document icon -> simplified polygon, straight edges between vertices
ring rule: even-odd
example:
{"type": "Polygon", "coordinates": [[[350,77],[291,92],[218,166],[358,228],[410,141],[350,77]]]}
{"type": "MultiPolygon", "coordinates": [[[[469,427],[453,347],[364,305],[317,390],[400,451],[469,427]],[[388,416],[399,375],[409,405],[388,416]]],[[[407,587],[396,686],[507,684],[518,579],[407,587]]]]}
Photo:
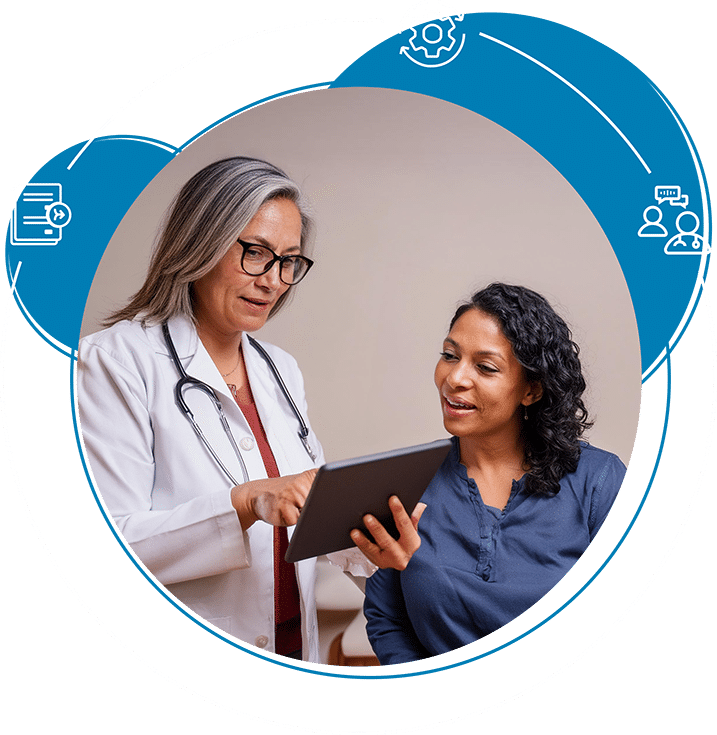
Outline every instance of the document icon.
{"type": "Polygon", "coordinates": [[[55,245],[61,240],[62,230],[69,222],[71,218],[70,208],[62,200],[62,189],[61,184],[28,183],[17,202],[13,215],[11,233],[11,241],[13,245],[39,245],[50,246],[55,245]]]}

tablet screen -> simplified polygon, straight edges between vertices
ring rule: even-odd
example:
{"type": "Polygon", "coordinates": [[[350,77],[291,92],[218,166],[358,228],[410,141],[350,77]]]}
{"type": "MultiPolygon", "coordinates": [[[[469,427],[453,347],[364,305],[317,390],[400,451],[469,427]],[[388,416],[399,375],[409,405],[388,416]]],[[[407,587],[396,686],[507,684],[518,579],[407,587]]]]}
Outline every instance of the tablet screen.
{"type": "Polygon", "coordinates": [[[329,463],[319,469],[296,526],[285,559],[293,563],[303,559],[333,552],[355,546],[349,535],[352,529],[358,528],[371,538],[362,521],[364,514],[371,513],[396,537],[397,533],[387,502],[391,495],[397,495],[410,515],[452,446],[450,438],[434,442],[352,459],[329,463]]]}

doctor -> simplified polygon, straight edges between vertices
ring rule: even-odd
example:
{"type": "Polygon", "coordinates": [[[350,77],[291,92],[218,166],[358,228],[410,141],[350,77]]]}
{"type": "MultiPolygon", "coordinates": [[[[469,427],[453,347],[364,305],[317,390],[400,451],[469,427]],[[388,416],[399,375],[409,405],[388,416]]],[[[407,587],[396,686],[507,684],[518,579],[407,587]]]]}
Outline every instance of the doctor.
{"type": "MultiPolygon", "coordinates": [[[[256,159],[231,158],[209,165],[190,179],[177,196],[159,237],[144,284],[126,306],[107,318],[107,329],[81,340],[78,365],[78,395],[82,434],[96,484],[118,528],[141,561],[175,598],[214,626],[258,648],[309,661],[319,661],[314,587],[315,559],[291,565],[284,562],[288,526],[295,525],[317,468],[324,462],[323,451],[309,424],[302,376],[293,357],[271,344],[254,345],[249,337],[285,304],[291,290],[314,265],[307,255],[313,227],[299,188],[280,169],[256,159]],[[225,427],[217,409],[227,418],[225,427]]],[[[403,569],[420,543],[416,530],[422,507],[410,519],[395,497],[390,503],[401,535],[397,542],[372,518],[365,519],[377,544],[355,533],[356,548],[331,557],[350,573],[368,577],[377,566],[403,569]]]]}

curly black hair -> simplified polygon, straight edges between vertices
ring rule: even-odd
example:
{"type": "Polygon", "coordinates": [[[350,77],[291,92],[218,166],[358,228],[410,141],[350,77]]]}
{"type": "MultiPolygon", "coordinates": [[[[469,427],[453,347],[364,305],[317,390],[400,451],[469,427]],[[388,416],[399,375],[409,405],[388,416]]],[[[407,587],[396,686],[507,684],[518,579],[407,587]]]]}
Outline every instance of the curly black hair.
{"type": "Polygon", "coordinates": [[[579,347],[572,339],[571,330],[543,296],[525,287],[498,283],[493,283],[473,295],[469,301],[459,306],[450,324],[451,329],[462,314],[471,309],[477,309],[497,319],[505,336],[511,344],[515,357],[525,370],[527,379],[542,384],[542,397],[527,409],[528,420],[523,422],[523,435],[526,463],[529,468],[526,478],[526,491],[554,497],[560,490],[559,480],[576,469],[581,451],[579,438],[592,425],[582,398],[586,385],[579,358],[579,347]]]}

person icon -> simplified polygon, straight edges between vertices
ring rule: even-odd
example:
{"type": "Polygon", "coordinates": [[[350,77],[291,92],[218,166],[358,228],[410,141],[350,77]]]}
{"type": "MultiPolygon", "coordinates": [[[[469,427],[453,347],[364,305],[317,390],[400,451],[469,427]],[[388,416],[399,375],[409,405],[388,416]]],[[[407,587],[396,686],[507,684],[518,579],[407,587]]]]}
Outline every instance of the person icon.
{"type": "Polygon", "coordinates": [[[640,228],[638,232],[638,237],[666,237],[668,233],[666,227],[661,223],[662,217],[662,211],[657,205],[650,205],[644,210],[643,215],[644,223],[640,228]],[[656,212],[656,215],[647,215],[652,211],[656,212]]]}
{"type": "Polygon", "coordinates": [[[694,212],[688,211],[684,211],[678,215],[675,223],[678,231],[665,245],[665,253],[670,254],[680,253],[689,254],[698,254],[703,250],[704,242],[704,238],[696,233],[700,223],[699,217],[694,212]],[[689,218],[685,224],[684,219],[692,217],[692,229],[686,229],[689,225],[689,218]],[[692,241],[689,243],[684,239],[692,237],[692,241]]]}

